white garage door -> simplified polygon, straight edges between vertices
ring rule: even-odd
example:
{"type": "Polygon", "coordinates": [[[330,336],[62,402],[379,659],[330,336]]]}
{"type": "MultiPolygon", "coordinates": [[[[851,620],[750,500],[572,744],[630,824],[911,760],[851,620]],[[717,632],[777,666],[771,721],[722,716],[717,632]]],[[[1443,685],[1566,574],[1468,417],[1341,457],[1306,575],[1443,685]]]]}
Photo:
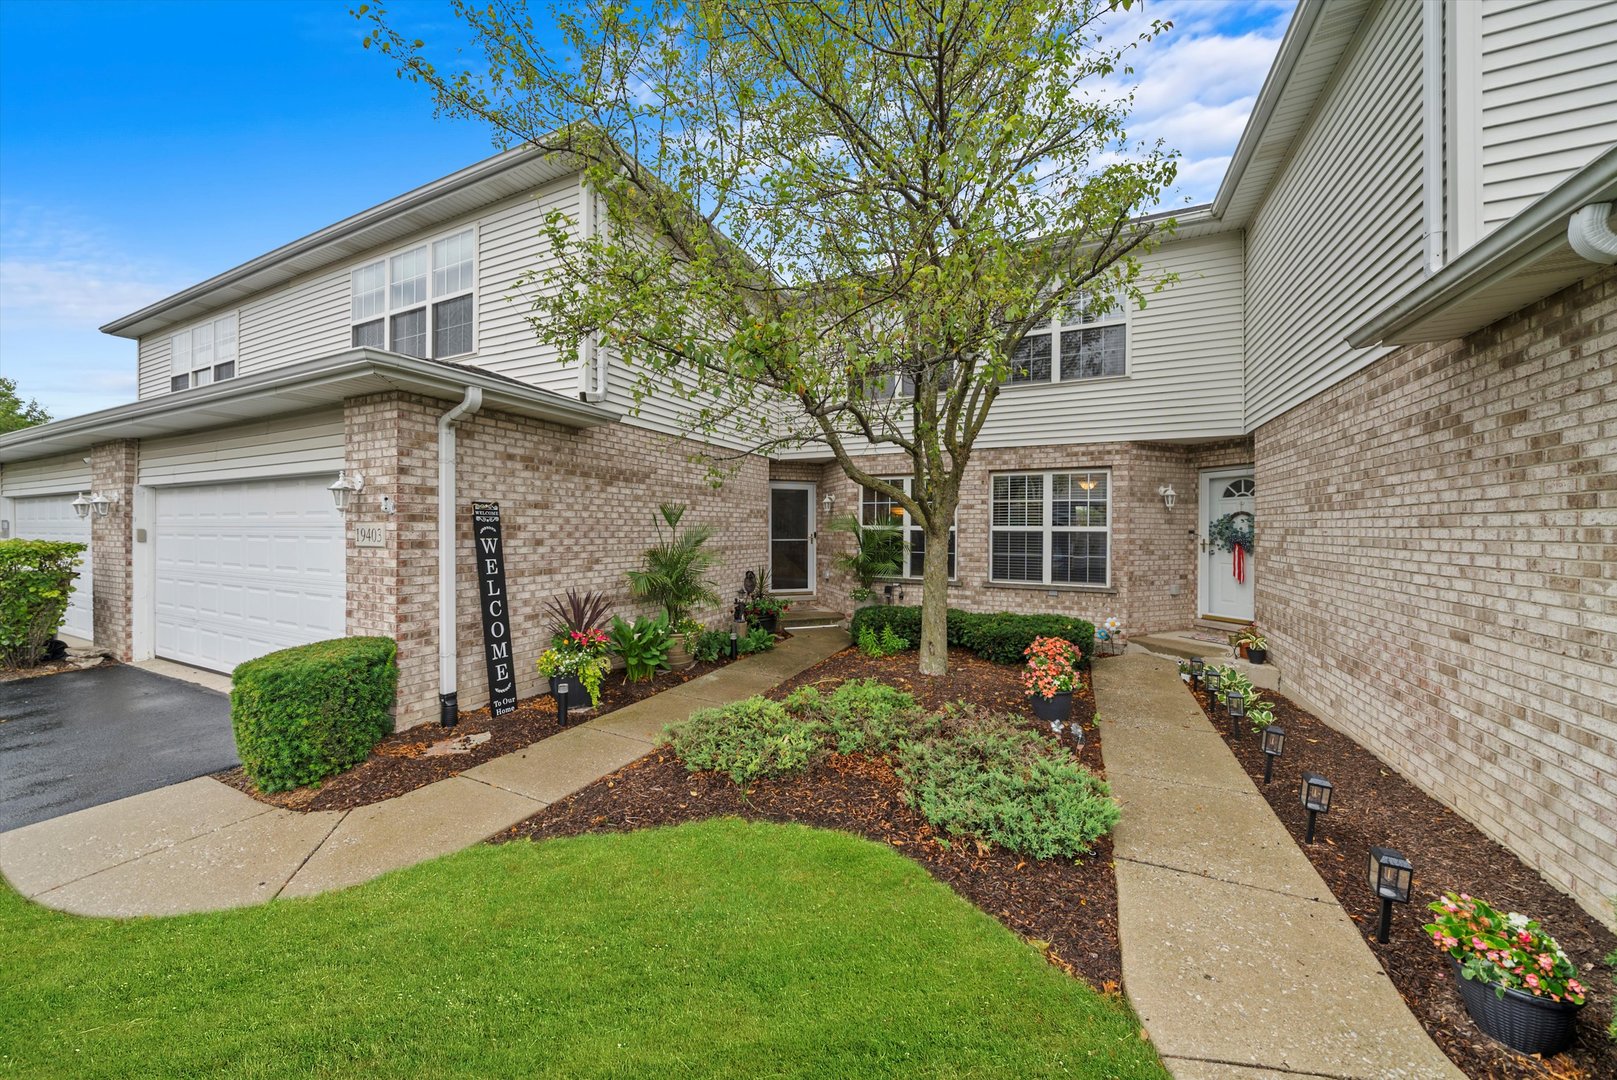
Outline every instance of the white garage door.
{"type": "MultiPolygon", "coordinates": [[[[91,522],[78,518],[72,507],[76,494],[70,494],[20,498],[15,500],[16,534],[19,538],[74,542],[89,545],[91,540],[91,522]]],[[[87,546],[78,569],[79,573],[62,628],[63,633],[87,639],[93,638],[93,596],[90,552],[87,546]]]]}
{"type": "Polygon", "coordinates": [[[284,647],[345,635],[346,592],[343,516],[335,512],[327,488],[329,477],[280,479],[167,488],[157,491],[155,521],[155,652],[159,656],[218,671],[228,671],[241,662],[284,647]]]}

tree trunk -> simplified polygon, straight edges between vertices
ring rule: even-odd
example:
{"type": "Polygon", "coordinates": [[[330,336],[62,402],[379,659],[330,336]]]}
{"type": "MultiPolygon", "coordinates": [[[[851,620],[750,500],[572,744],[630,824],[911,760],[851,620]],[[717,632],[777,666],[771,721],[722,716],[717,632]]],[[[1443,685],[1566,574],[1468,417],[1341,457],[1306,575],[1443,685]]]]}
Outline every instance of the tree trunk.
{"type": "Polygon", "coordinates": [[[921,637],[919,645],[919,674],[939,676],[947,674],[948,658],[947,624],[949,535],[954,515],[952,506],[946,513],[934,505],[926,529],[922,598],[921,637]]]}

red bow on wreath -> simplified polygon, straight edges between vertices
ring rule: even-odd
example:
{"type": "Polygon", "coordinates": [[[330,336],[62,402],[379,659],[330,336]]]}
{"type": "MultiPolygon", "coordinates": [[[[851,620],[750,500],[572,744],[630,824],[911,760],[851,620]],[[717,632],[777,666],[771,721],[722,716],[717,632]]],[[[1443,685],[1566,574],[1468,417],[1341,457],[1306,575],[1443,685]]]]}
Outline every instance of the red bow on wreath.
{"type": "Polygon", "coordinates": [[[1245,560],[1243,547],[1238,544],[1233,547],[1233,572],[1236,582],[1244,585],[1245,577],[1245,560]]]}

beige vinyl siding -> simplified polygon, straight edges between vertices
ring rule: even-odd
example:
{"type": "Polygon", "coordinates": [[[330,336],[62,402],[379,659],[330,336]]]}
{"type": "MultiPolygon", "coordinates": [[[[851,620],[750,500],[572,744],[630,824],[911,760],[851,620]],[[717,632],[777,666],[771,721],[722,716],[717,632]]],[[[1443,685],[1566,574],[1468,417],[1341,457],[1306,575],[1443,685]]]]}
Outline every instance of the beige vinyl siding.
{"type": "Polygon", "coordinates": [[[1245,423],[1252,430],[1385,354],[1386,349],[1352,349],[1345,341],[1349,329],[1422,281],[1421,105],[1421,12],[1418,0],[1386,0],[1371,14],[1284,169],[1250,225],[1247,236],[1245,423]]]}
{"type": "Polygon", "coordinates": [[[138,379],[137,384],[137,397],[143,398],[170,393],[171,359],[171,333],[166,332],[139,339],[137,347],[138,379]]]}
{"type": "Polygon", "coordinates": [[[86,453],[80,452],[25,461],[7,463],[0,468],[0,497],[13,498],[81,491],[90,492],[91,468],[84,460],[86,453]]]}
{"type": "Polygon", "coordinates": [[[528,320],[532,308],[528,299],[536,285],[519,292],[515,284],[526,272],[547,270],[555,265],[549,239],[541,234],[548,214],[559,210],[576,220],[581,189],[577,177],[567,177],[529,195],[502,205],[480,218],[478,237],[478,326],[477,353],[466,362],[573,398],[577,393],[581,374],[577,365],[562,366],[554,350],[541,347],[528,320]]]}
{"type": "Polygon", "coordinates": [[[1483,235],[1506,222],[1617,141],[1617,0],[1488,0],[1480,8],[1480,133],[1483,235]]]}
{"type": "Polygon", "coordinates": [[[291,414],[248,424],[238,424],[202,432],[142,441],[140,448],[139,483],[149,485],[211,482],[331,472],[333,481],[343,465],[345,438],[343,409],[338,408],[300,414],[291,414]]]}
{"type": "Polygon", "coordinates": [[[303,279],[239,306],[237,376],[251,375],[280,366],[318,358],[348,348],[351,343],[349,266],[303,279]]]}

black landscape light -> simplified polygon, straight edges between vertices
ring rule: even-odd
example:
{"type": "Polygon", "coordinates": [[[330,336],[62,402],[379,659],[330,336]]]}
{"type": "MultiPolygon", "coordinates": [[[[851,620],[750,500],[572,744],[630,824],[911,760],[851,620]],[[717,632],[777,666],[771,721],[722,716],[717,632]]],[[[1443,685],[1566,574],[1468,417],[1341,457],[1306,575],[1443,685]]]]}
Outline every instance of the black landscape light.
{"type": "Polygon", "coordinates": [[[1193,694],[1199,687],[1205,671],[1205,661],[1200,657],[1189,659],[1189,671],[1193,694]]]}
{"type": "Polygon", "coordinates": [[[568,720],[568,712],[570,705],[571,681],[560,681],[554,684],[554,688],[557,707],[558,726],[566,727],[568,720]]]}
{"type": "Polygon", "coordinates": [[[1393,902],[1407,903],[1410,897],[1412,881],[1412,865],[1402,854],[1393,849],[1372,846],[1369,851],[1368,864],[1368,879],[1371,888],[1381,900],[1381,915],[1377,939],[1379,943],[1386,944],[1389,940],[1391,909],[1393,902]]]}
{"type": "Polygon", "coordinates": [[[1313,844],[1316,816],[1329,810],[1333,787],[1330,781],[1322,776],[1309,772],[1303,772],[1300,794],[1302,804],[1308,813],[1308,819],[1305,843],[1313,844]]]}
{"type": "Polygon", "coordinates": [[[1238,690],[1233,690],[1226,695],[1226,703],[1231,725],[1231,734],[1235,737],[1240,737],[1242,724],[1246,713],[1246,700],[1244,694],[1238,690]]]}
{"type": "Polygon", "coordinates": [[[1206,670],[1204,677],[1204,685],[1209,697],[1209,706],[1216,706],[1221,685],[1222,677],[1222,671],[1219,667],[1215,666],[1206,670]]]}
{"type": "Polygon", "coordinates": [[[1265,756],[1265,763],[1264,784],[1269,783],[1272,779],[1272,771],[1274,759],[1283,753],[1285,734],[1284,729],[1276,725],[1270,724],[1262,731],[1262,750],[1265,756]]]}

